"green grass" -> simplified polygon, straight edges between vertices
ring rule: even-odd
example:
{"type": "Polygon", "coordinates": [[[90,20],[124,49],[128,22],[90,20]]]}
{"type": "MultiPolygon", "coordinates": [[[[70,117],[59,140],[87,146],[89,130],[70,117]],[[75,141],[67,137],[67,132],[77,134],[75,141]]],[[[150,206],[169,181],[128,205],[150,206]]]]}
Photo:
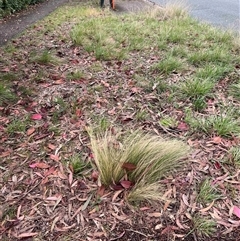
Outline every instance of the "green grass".
{"type": "Polygon", "coordinates": [[[85,21],[77,26],[72,30],[71,36],[75,44],[84,46],[85,50],[89,52],[94,52],[97,59],[107,60],[113,58],[121,58],[124,54],[121,48],[118,48],[118,51],[115,52],[114,49],[117,49],[118,45],[120,47],[121,40],[118,39],[119,35],[120,34],[116,35],[116,40],[110,36],[117,34],[115,30],[114,34],[113,32],[116,26],[117,29],[120,24],[116,22],[116,18],[112,17],[111,19],[107,18],[102,19],[96,18],[98,19],[89,19],[89,21],[85,21]]]}
{"type": "Polygon", "coordinates": [[[237,100],[239,101],[240,99],[240,78],[238,83],[234,83],[230,85],[228,89],[228,93],[232,96],[237,100]]]}
{"type": "Polygon", "coordinates": [[[41,51],[43,52],[39,54],[38,52],[37,56],[33,57],[33,61],[39,64],[45,65],[52,64],[56,64],[57,62],[56,56],[55,58],[52,53],[48,50],[43,50],[45,51],[41,51]]]}
{"type": "Polygon", "coordinates": [[[2,83],[0,83],[0,105],[4,104],[2,103],[8,104],[14,102],[16,99],[15,93],[14,95],[11,90],[9,89],[11,88],[6,87],[8,86],[2,83]]]}
{"type": "MultiPolygon", "coordinates": [[[[154,86],[154,91],[156,88],[157,93],[160,94],[165,92],[169,89],[171,89],[168,84],[167,82],[162,79],[160,79],[156,81],[157,82],[153,84],[154,86]]],[[[153,89],[152,87],[151,91],[153,89]]]]}
{"type": "Polygon", "coordinates": [[[55,99],[53,101],[54,111],[52,113],[52,119],[53,123],[57,123],[59,122],[59,118],[65,114],[66,114],[67,111],[69,106],[69,103],[65,102],[67,101],[65,100],[61,97],[55,97],[55,99]]]}
{"type": "Polygon", "coordinates": [[[84,161],[82,157],[80,156],[82,155],[76,154],[72,156],[71,157],[68,161],[69,161],[69,166],[70,164],[73,170],[73,173],[76,175],[82,175],[84,171],[89,170],[91,168],[91,164],[90,166],[89,162],[84,161]]]}
{"type": "MultiPolygon", "coordinates": [[[[28,98],[31,93],[26,89],[21,89],[22,84],[17,86],[17,94],[21,96],[21,107],[26,111],[32,108],[46,111],[46,123],[34,122],[38,126],[36,135],[28,137],[35,142],[34,151],[40,158],[47,158],[50,154],[45,151],[46,143],[50,139],[58,145],[66,136],[68,144],[59,153],[74,172],[75,178],[80,175],[89,187],[88,192],[95,191],[96,183],[92,186],[88,173],[95,167],[100,174],[98,182],[111,190],[106,190],[110,198],[116,185],[121,186],[121,181],[129,181],[132,185],[116,198],[126,198],[131,202],[150,200],[161,200],[164,190],[159,181],[169,175],[174,178],[180,173],[173,173],[179,166],[185,164],[180,157],[184,157],[189,149],[180,141],[171,141],[140,132],[126,133],[126,129],[136,130],[141,128],[147,131],[153,131],[161,134],[175,136],[191,143],[205,145],[214,136],[221,136],[228,139],[238,137],[240,132],[239,113],[239,70],[237,66],[240,61],[239,52],[240,48],[234,44],[235,39],[230,33],[220,31],[189,18],[183,9],[169,7],[165,10],[159,10],[136,14],[116,14],[106,9],[104,11],[90,7],[63,6],[47,17],[40,25],[36,25],[37,33],[27,32],[25,45],[30,54],[30,59],[25,59],[25,48],[22,52],[14,41],[0,58],[8,68],[12,69],[12,62],[7,62],[11,55],[14,63],[19,60],[18,65],[24,75],[12,72],[8,74],[4,73],[2,79],[6,83],[12,81],[26,81],[19,76],[28,78],[26,83],[33,83],[34,89],[61,91],[49,99],[28,98]],[[70,98],[64,88],[73,87],[73,82],[82,78],[86,80],[81,87],[83,91],[81,96],[76,90],[70,98]],[[63,88],[56,88],[49,77],[57,73],[67,78],[63,88]],[[96,127],[90,135],[91,143],[84,143],[88,139],[83,127],[90,124],[96,127]],[[58,62],[55,54],[59,49],[62,53],[61,58],[64,66],[53,66],[58,62]],[[48,137],[38,140],[44,127],[50,133],[48,137]],[[125,123],[121,118],[126,114],[132,116],[131,121],[125,123]],[[179,123],[188,124],[189,130],[179,130],[179,123]],[[97,97],[106,100],[103,105],[96,105],[97,97]],[[141,88],[141,93],[130,93],[135,86],[141,88]],[[84,137],[81,146],[77,137],[79,131],[84,137]],[[82,158],[90,156],[89,149],[93,152],[94,160],[82,158]],[[133,170],[123,169],[124,164],[134,166],[133,170]],[[73,61],[78,58],[87,60],[84,64],[80,61],[73,61]],[[109,110],[115,110],[115,114],[109,114],[109,110]],[[102,81],[108,83],[109,87],[104,86],[102,81]],[[40,146],[40,154],[36,149],[40,146]],[[92,160],[91,166],[87,163],[92,160]]],[[[197,209],[207,205],[216,200],[216,208],[221,207],[221,196],[216,188],[211,185],[210,177],[199,185],[196,200],[197,209]]],[[[191,213],[193,219],[187,221],[187,226],[192,220],[193,230],[197,237],[212,237],[217,228],[215,223],[201,214],[197,216],[191,213]]],[[[11,120],[5,127],[9,137],[25,133],[29,123],[23,118],[11,120]]],[[[236,170],[239,165],[239,147],[234,147],[229,150],[229,162],[221,162],[222,168],[233,166],[236,170]]],[[[0,83],[0,102],[9,104],[12,97],[11,88],[6,85],[1,92],[0,83]]],[[[226,190],[234,192],[235,202],[239,196],[234,186],[229,183],[226,190]]],[[[10,119],[18,111],[10,107],[10,119]]],[[[215,180],[220,172],[212,172],[211,180],[215,180]]],[[[17,154],[20,160],[23,155],[18,153],[21,148],[16,148],[17,154]]],[[[18,138],[11,138],[11,145],[14,145],[18,138]]],[[[202,173],[197,170],[197,175],[202,179],[202,173]]],[[[45,207],[40,203],[39,210],[45,207]]],[[[192,195],[192,190],[188,189],[189,195],[192,195]]],[[[65,205],[61,201],[58,205],[65,205]]],[[[61,87],[61,83],[56,87],[61,87]]],[[[91,208],[96,208],[91,204],[91,208]]]]}
{"type": "Polygon", "coordinates": [[[14,45],[9,43],[6,47],[7,48],[4,48],[5,53],[15,53],[13,52],[17,51],[17,49],[14,45]]]}
{"type": "Polygon", "coordinates": [[[68,75],[67,73],[67,79],[72,80],[79,80],[83,78],[84,78],[85,75],[84,74],[82,71],[77,70],[72,72],[71,71],[68,75]]]}
{"type": "Polygon", "coordinates": [[[36,72],[36,74],[33,78],[33,81],[37,84],[45,81],[48,77],[48,73],[47,73],[43,70],[39,70],[37,74],[36,72]]]}
{"type": "Polygon", "coordinates": [[[148,113],[144,110],[138,110],[136,113],[135,117],[137,121],[145,121],[147,119],[148,115],[148,113]]]}
{"type": "Polygon", "coordinates": [[[191,111],[187,110],[186,113],[185,121],[190,125],[193,130],[203,132],[209,135],[214,134],[216,134],[223,137],[230,137],[234,135],[238,136],[240,132],[240,125],[238,120],[234,117],[234,113],[228,112],[217,115],[209,115],[205,117],[196,116],[194,117],[191,111]]]}
{"type": "Polygon", "coordinates": [[[108,127],[109,128],[111,124],[107,118],[105,117],[103,117],[99,119],[98,123],[97,127],[98,125],[98,128],[94,130],[100,133],[102,133],[106,131],[107,131],[108,127]]]}
{"type": "MultiPolygon", "coordinates": [[[[61,133],[60,125],[58,124],[53,124],[51,125],[50,125],[48,129],[50,133],[51,132],[55,134],[53,135],[59,136],[61,133]]],[[[56,121],[55,122],[59,123],[59,120],[55,120],[52,122],[56,121]]]]}
{"type": "Polygon", "coordinates": [[[19,78],[15,73],[8,72],[10,73],[8,73],[1,75],[0,76],[0,80],[4,81],[9,82],[16,80],[20,79],[19,78]]]}
{"type": "Polygon", "coordinates": [[[215,221],[211,219],[203,217],[197,216],[196,215],[193,219],[194,228],[199,236],[203,237],[204,238],[208,237],[212,237],[214,233],[215,233],[217,229],[217,225],[215,221]]]}
{"type": "Polygon", "coordinates": [[[163,116],[161,117],[160,118],[159,123],[164,127],[169,128],[173,128],[177,126],[177,120],[170,116],[163,116]]]}
{"type": "Polygon", "coordinates": [[[5,219],[10,220],[15,218],[17,214],[17,208],[14,206],[10,206],[6,208],[7,209],[3,211],[5,211],[3,214],[3,219],[5,219]]]}
{"type": "Polygon", "coordinates": [[[235,134],[235,135],[239,135],[240,131],[240,126],[238,121],[233,119],[231,114],[230,113],[226,113],[218,116],[212,116],[209,120],[212,126],[213,130],[217,132],[217,134],[224,137],[228,137],[235,134]]]}
{"type": "Polygon", "coordinates": [[[8,124],[6,129],[7,133],[11,136],[18,134],[22,134],[27,130],[28,122],[29,122],[28,119],[23,120],[15,119],[13,120],[8,124]]]}
{"type": "Polygon", "coordinates": [[[166,75],[168,75],[174,72],[179,72],[184,69],[184,65],[181,60],[175,57],[171,56],[167,56],[167,57],[157,63],[153,68],[159,72],[160,73],[166,75]]]}
{"type": "Polygon", "coordinates": [[[193,108],[194,110],[198,112],[202,112],[207,106],[206,100],[204,96],[199,96],[201,97],[196,97],[196,98],[192,100],[193,108]]]}
{"type": "Polygon", "coordinates": [[[229,65],[215,64],[211,64],[209,65],[205,65],[198,69],[197,69],[195,74],[196,78],[203,79],[208,79],[209,81],[216,82],[222,78],[227,74],[232,71],[233,71],[233,66],[229,65]]]}
{"type": "Polygon", "coordinates": [[[219,47],[219,48],[214,47],[216,48],[212,49],[206,49],[203,51],[197,51],[193,53],[189,54],[188,60],[189,62],[190,63],[196,66],[203,66],[203,65],[216,63],[219,64],[219,63],[224,64],[228,64],[228,63],[230,60],[231,55],[225,50],[219,47]]]}
{"type": "MultiPolygon", "coordinates": [[[[112,59],[121,59],[126,58],[131,51],[139,51],[151,47],[157,47],[159,42],[161,42],[161,32],[163,31],[168,37],[168,42],[172,42],[176,43],[185,41],[181,34],[176,33],[172,28],[168,28],[168,26],[164,26],[162,30],[159,34],[154,32],[153,29],[158,28],[159,23],[158,18],[165,18],[161,12],[157,11],[153,11],[146,14],[133,16],[134,15],[124,15],[120,22],[118,16],[112,15],[107,12],[103,17],[98,17],[98,18],[90,16],[78,25],[74,27],[71,33],[71,38],[76,45],[80,45],[84,47],[86,51],[94,53],[97,59],[107,60],[112,59]]],[[[170,15],[175,15],[173,14],[182,15],[173,11],[170,15]]]]}
{"type": "Polygon", "coordinates": [[[221,198],[221,196],[219,192],[216,189],[211,183],[210,179],[206,179],[200,184],[199,188],[197,198],[198,201],[206,205],[207,204],[211,203],[211,202],[216,200],[220,198],[221,198]]]}
{"type": "Polygon", "coordinates": [[[141,35],[138,34],[142,26],[142,22],[136,22],[133,24],[129,25],[125,20],[121,21],[118,20],[118,17],[114,16],[110,16],[107,18],[90,18],[82,23],[76,26],[72,31],[71,36],[73,40],[76,45],[80,45],[84,47],[86,51],[94,53],[97,59],[105,60],[114,59],[121,59],[125,58],[129,51],[136,50],[140,50],[144,48],[145,39],[144,38],[144,33],[141,35]]]}
{"type": "Polygon", "coordinates": [[[95,162],[100,175],[101,184],[108,187],[119,183],[122,179],[124,177],[134,185],[128,196],[128,201],[136,201],[161,199],[161,194],[159,191],[159,185],[158,181],[166,175],[182,165],[180,159],[186,155],[188,151],[188,147],[179,141],[173,140],[163,140],[156,136],[148,134],[144,134],[138,131],[131,134],[121,137],[121,141],[117,139],[108,132],[106,132],[101,136],[96,136],[89,130],[91,141],[91,148],[93,152],[95,162]],[[133,170],[125,170],[123,167],[124,164],[129,164],[137,168],[133,170]]]}
{"type": "Polygon", "coordinates": [[[232,147],[231,147],[229,151],[230,160],[235,166],[240,167],[240,147],[236,146],[232,147]]]}
{"type": "MultiPolygon", "coordinates": [[[[204,84],[209,92],[210,92],[214,82],[219,80],[234,69],[230,63],[236,61],[236,57],[232,58],[232,51],[231,47],[234,39],[230,34],[216,30],[203,24],[200,24],[196,21],[188,17],[186,10],[176,5],[167,8],[165,11],[155,11],[134,15],[123,15],[124,17],[117,16],[106,11],[99,16],[97,12],[90,13],[86,11],[82,15],[81,20],[78,25],[74,26],[71,32],[71,37],[75,45],[82,46],[88,53],[93,53],[98,60],[127,59],[132,52],[147,51],[155,51],[156,55],[160,55],[160,61],[153,66],[153,69],[166,76],[172,73],[181,73],[190,70],[196,70],[195,77],[190,79],[208,80],[204,84]]],[[[205,107],[196,107],[196,109],[202,109],[205,107]]]]}
{"type": "Polygon", "coordinates": [[[211,93],[214,86],[214,83],[208,79],[207,79],[193,78],[195,79],[190,79],[185,81],[180,88],[183,94],[187,96],[189,98],[195,99],[200,97],[204,97],[210,94],[211,93]]]}

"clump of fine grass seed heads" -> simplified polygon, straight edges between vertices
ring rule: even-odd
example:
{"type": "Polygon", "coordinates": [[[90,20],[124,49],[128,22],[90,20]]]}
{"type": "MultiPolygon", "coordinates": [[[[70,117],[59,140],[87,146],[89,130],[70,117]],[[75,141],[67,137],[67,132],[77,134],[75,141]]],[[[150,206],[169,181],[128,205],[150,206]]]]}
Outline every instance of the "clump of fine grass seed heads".
{"type": "Polygon", "coordinates": [[[159,180],[165,176],[174,171],[181,166],[189,150],[188,146],[182,142],[177,140],[167,140],[163,139],[158,136],[144,133],[139,131],[135,131],[132,133],[117,137],[108,132],[101,135],[94,135],[93,132],[88,130],[91,141],[91,146],[95,161],[96,166],[98,170],[101,185],[109,188],[116,189],[122,188],[128,190],[127,199],[131,202],[136,202],[146,200],[161,200],[162,194],[160,190],[159,180]]]}

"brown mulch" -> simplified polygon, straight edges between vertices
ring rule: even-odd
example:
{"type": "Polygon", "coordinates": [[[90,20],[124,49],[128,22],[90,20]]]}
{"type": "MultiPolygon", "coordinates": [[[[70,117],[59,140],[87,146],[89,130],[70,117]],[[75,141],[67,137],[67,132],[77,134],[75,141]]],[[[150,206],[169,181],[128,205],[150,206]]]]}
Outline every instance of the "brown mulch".
{"type": "MultiPolygon", "coordinates": [[[[230,146],[240,143],[238,138],[229,139],[195,133],[189,136],[187,128],[180,126],[169,130],[159,124],[159,111],[173,114],[181,124],[183,113],[164,102],[165,95],[160,96],[152,89],[147,91],[132,79],[136,72],[146,72],[152,64],[158,61],[153,51],[143,57],[134,52],[131,59],[120,61],[99,61],[92,55],[73,45],[71,41],[59,38],[62,32],[69,33],[74,23],[66,23],[54,32],[44,31],[43,21],[21,36],[13,40],[12,45],[18,50],[11,56],[5,53],[0,68],[0,74],[17,73],[20,77],[13,80],[13,90],[19,98],[15,104],[6,103],[0,107],[0,217],[0,236],[1,240],[104,240],[132,240],[157,240],[164,241],[171,240],[208,241],[221,240],[238,241],[240,236],[240,222],[232,212],[232,207],[239,201],[240,187],[240,171],[222,162],[230,146]],[[151,204],[131,205],[125,199],[126,191],[101,190],[92,175],[95,169],[88,138],[85,127],[104,117],[118,124],[115,131],[140,128],[170,138],[174,137],[186,141],[192,149],[187,165],[182,171],[169,176],[161,181],[164,188],[163,196],[171,201],[151,204]],[[211,176],[223,195],[222,199],[205,206],[196,202],[197,191],[196,187],[206,176],[211,176]],[[202,237],[199,233],[195,232],[192,219],[195,214],[214,219],[217,224],[217,231],[213,237],[202,237]],[[30,54],[43,49],[54,50],[60,64],[42,65],[32,60],[30,54]],[[75,175],[70,160],[73,155],[80,155],[83,162],[92,165],[79,175],[75,175]],[[27,128],[22,132],[9,133],[7,126],[14,120],[27,120],[27,128]],[[84,77],[77,80],[68,80],[67,74],[77,69],[84,73],[84,77]],[[146,119],[138,121],[135,113],[144,109],[148,114],[146,119]],[[34,39],[36,31],[43,31],[38,38],[34,39]],[[101,66],[100,70],[92,71],[97,66],[101,66]],[[61,105],[61,98],[68,106],[61,105]],[[150,103],[154,109],[148,108],[150,103]]],[[[2,57],[4,52],[2,47],[1,51],[2,57]]],[[[175,74],[172,78],[179,78],[175,74]]]]}

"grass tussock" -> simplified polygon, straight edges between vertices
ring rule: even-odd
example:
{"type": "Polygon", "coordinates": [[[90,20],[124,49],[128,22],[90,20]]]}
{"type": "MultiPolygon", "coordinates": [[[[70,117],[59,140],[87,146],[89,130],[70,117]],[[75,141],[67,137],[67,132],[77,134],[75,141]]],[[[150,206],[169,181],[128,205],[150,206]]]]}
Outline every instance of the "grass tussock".
{"type": "Polygon", "coordinates": [[[240,126],[238,120],[236,120],[232,112],[229,111],[218,115],[210,115],[206,117],[201,117],[199,116],[195,117],[188,111],[187,110],[185,121],[190,125],[193,130],[203,132],[207,134],[216,134],[223,137],[230,137],[234,135],[239,136],[240,130],[240,126]]]}
{"type": "Polygon", "coordinates": [[[182,1],[176,1],[172,2],[168,2],[165,7],[164,9],[164,13],[166,17],[171,19],[174,18],[184,18],[188,16],[189,14],[189,6],[185,3],[182,1]]]}
{"type": "Polygon", "coordinates": [[[194,226],[194,228],[199,236],[204,237],[211,237],[216,230],[217,229],[217,225],[215,221],[211,219],[207,218],[204,218],[196,216],[193,220],[194,226]]]}
{"type": "Polygon", "coordinates": [[[5,103],[14,102],[16,99],[16,97],[8,87],[2,83],[0,83],[0,105],[4,104],[5,103]]]}
{"type": "Polygon", "coordinates": [[[237,167],[240,167],[240,147],[238,146],[234,146],[230,148],[229,153],[230,159],[233,164],[237,167]]]}
{"type": "Polygon", "coordinates": [[[159,199],[161,195],[159,191],[159,185],[158,181],[170,172],[173,171],[182,164],[181,158],[185,157],[188,152],[188,147],[180,141],[174,140],[165,140],[153,135],[147,134],[137,131],[132,133],[118,139],[108,132],[100,136],[95,136],[90,131],[91,146],[97,168],[100,174],[100,178],[101,184],[110,187],[113,185],[118,184],[121,180],[126,179],[131,182],[133,186],[129,194],[129,200],[134,201],[159,199]],[[124,164],[129,165],[134,168],[130,170],[123,168],[124,164]]]}
{"type": "Polygon", "coordinates": [[[214,187],[209,179],[205,179],[201,184],[199,188],[198,196],[197,199],[201,202],[205,204],[211,203],[212,202],[220,198],[221,198],[221,196],[220,194],[215,187],[214,187]]]}
{"type": "MultiPolygon", "coordinates": [[[[240,91],[239,80],[240,45],[232,34],[198,22],[188,16],[181,4],[167,5],[165,9],[155,8],[151,11],[129,14],[116,14],[107,9],[101,10],[97,1],[81,1],[71,6],[63,6],[44,19],[3,49],[0,59],[3,63],[0,67],[0,107],[3,117],[0,124],[3,155],[2,169],[5,189],[10,190],[28,189],[30,183],[21,181],[23,173],[29,179],[36,171],[43,175],[54,172],[46,177],[46,195],[50,197],[56,193],[65,197],[80,196],[81,198],[71,198],[67,202],[57,201],[53,211],[61,217],[61,210],[71,207],[69,212],[78,214],[77,209],[81,206],[83,217],[92,210],[103,219],[98,220],[100,226],[114,234],[106,239],[118,236],[118,227],[116,234],[112,228],[115,224],[111,214],[117,211],[119,203],[124,204],[121,199],[126,197],[129,202],[160,200],[166,191],[161,184],[166,175],[175,191],[170,194],[176,201],[174,208],[167,208],[167,216],[173,218],[166,220],[162,217],[163,222],[168,221],[170,226],[176,226],[175,215],[181,212],[180,198],[185,194],[190,202],[197,204],[190,207],[188,218],[179,220],[187,229],[181,233],[188,232],[192,226],[188,239],[193,239],[192,232],[203,241],[206,236],[213,238],[218,234],[214,220],[208,219],[206,213],[194,211],[207,207],[212,203],[223,220],[229,218],[229,210],[222,202],[229,198],[229,203],[237,203],[239,194],[234,185],[240,163],[240,152],[237,141],[240,133],[239,110],[240,91]],[[179,137],[197,149],[194,159],[204,160],[199,167],[199,162],[191,162],[185,170],[168,174],[182,167],[189,147],[176,140],[169,140],[137,131],[125,134],[114,134],[107,131],[112,125],[123,126],[134,131],[136,128],[148,130],[154,128],[164,135],[179,137]],[[117,202],[107,202],[88,194],[95,191],[96,179],[107,188],[124,192],[108,192],[117,202]],[[47,169],[31,170],[28,165],[28,155],[33,152],[49,166],[49,173],[47,169]],[[225,174],[226,169],[231,175],[232,183],[228,182],[225,190],[219,189],[211,181],[225,174]],[[89,158],[88,137],[81,127],[86,125],[90,122],[97,127],[93,132],[89,131],[94,159],[89,158]],[[55,165],[52,170],[52,157],[51,152],[58,155],[65,165],[55,165]],[[32,120],[31,115],[37,111],[43,115],[43,121],[32,120]],[[203,176],[207,167],[218,170],[209,174],[207,179],[203,176]],[[72,180],[69,170],[74,174],[73,179],[81,176],[80,180],[72,180]],[[228,158],[226,162],[217,158],[224,158],[225,153],[228,158]],[[196,178],[204,181],[199,184],[194,181],[196,178]],[[9,170],[13,172],[13,178],[9,178],[9,170]],[[79,144],[75,135],[79,131],[79,144]],[[109,209],[108,215],[100,215],[109,209]],[[99,172],[91,171],[97,167],[99,172]],[[180,191],[178,184],[183,183],[180,191]],[[64,179],[69,176],[69,183],[64,179]]],[[[41,213],[35,212],[38,223],[34,230],[43,224],[46,235],[62,225],[56,221],[55,226],[50,222],[46,225],[49,214],[47,202],[40,202],[38,208],[41,213]]],[[[29,202],[23,199],[22,210],[27,216],[7,232],[14,234],[24,226],[28,225],[29,218],[24,210],[29,210],[29,202]]],[[[96,227],[89,222],[86,231],[80,234],[76,224],[75,238],[88,237],[89,233],[95,232],[96,227]]],[[[65,221],[71,225],[79,222],[79,215],[64,215],[70,219],[65,221]]],[[[7,219],[14,219],[18,210],[9,210],[7,219]]],[[[29,194],[42,193],[41,185],[37,185],[29,194]]],[[[158,240],[160,232],[165,233],[164,228],[150,236],[158,240]]],[[[152,211],[160,212],[158,205],[150,205],[152,211]]],[[[135,228],[134,220],[138,220],[134,214],[130,220],[135,228]]],[[[146,223],[146,230],[152,227],[152,223],[146,223]]]]}
{"type": "Polygon", "coordinates": [[[237,83],[233,83],[233,84],[229,86],[228,90],[229,94],[235,98],[235,99],[240,100],[240,81],[237,83]]]}

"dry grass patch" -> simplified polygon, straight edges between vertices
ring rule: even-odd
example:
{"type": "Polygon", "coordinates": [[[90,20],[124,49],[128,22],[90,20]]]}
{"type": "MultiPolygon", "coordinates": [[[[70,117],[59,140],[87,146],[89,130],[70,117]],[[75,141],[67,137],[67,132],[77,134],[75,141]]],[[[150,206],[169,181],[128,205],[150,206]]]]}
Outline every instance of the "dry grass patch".
{"type": "Polygon", "coordinates": [[[109,187],[113,189],[120,188],[125,188],[130,190],[128,197],[130,201],[155,200],[161,199],[162,194],[159,190],[159,185],[158,181],[169,173],[174,171],[178,168],[183,165],[183,157],[186,157],[189,150],[188,146],[182,142],[175,140],[168,140],[162,139],[156,135],[146,134],[136,131],[130,134],[117,138],[109,132],[107,132],[102,135],[94,136],[90,130],[91,146],[93,153],[95,162],[100,175],[100,181],[102,185],[109,187]]]}

